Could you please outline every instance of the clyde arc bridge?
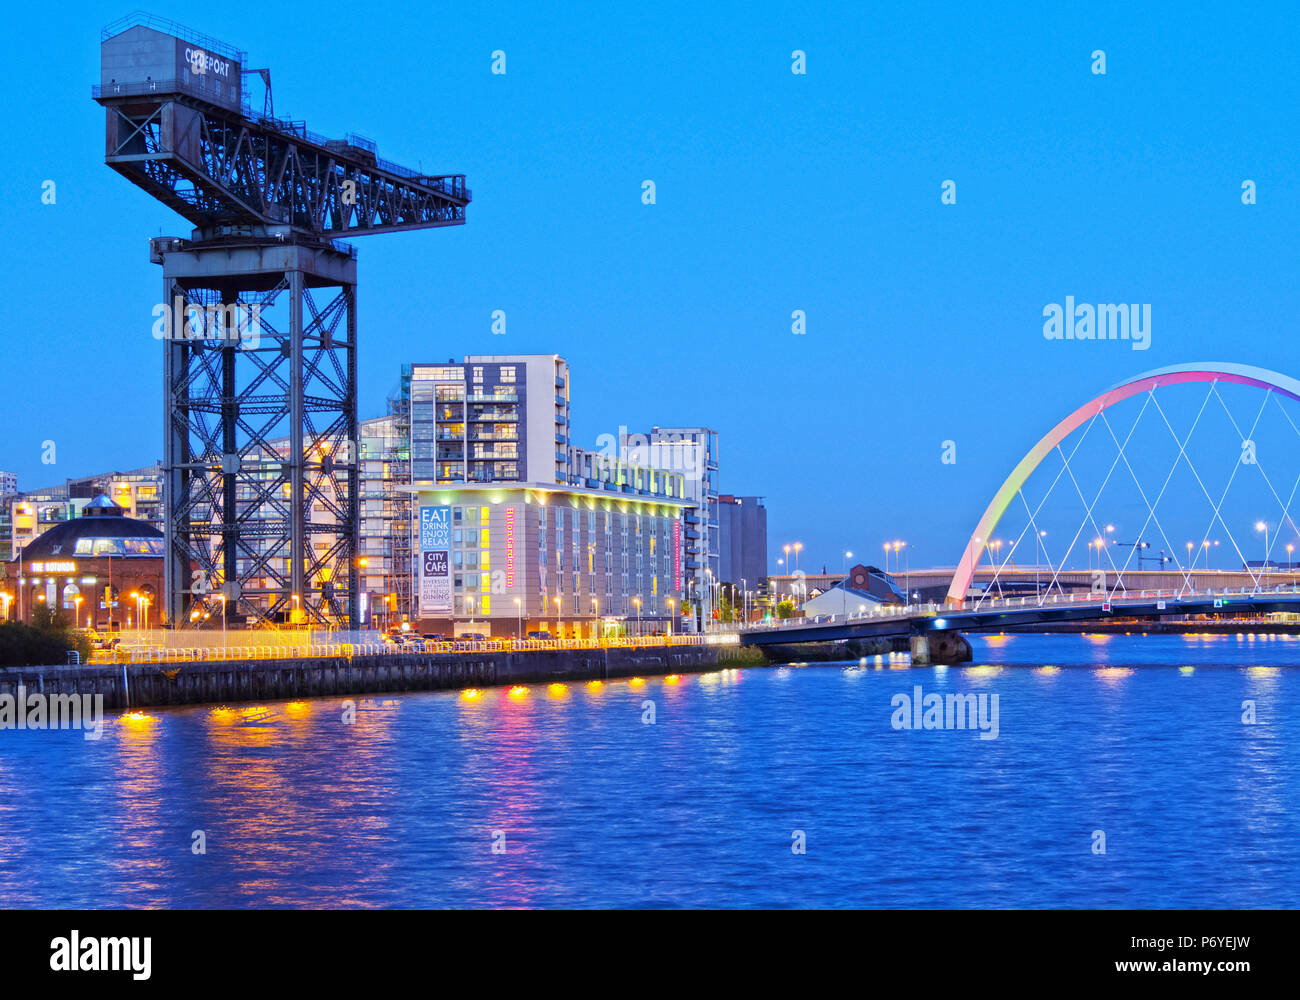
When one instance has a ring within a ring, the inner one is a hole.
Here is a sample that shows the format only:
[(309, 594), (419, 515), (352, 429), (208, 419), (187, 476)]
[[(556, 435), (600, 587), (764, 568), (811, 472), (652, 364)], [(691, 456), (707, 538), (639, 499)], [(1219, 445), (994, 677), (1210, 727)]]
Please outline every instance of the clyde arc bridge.
[[(994, 494), (962, 552), (942, 603), (902, 602), (822, 618), (740, 629), (741, 642), (754, 645), (911, 636), (1124, 616), (1148, 618), (1227, 613), (1300, 612), (1300, 585), (1293, 571), (1300, 533), (1293, 511), (1300, 484), (1300, 380), (1241, 363), (1176, 365), (1149, 372), (1115, 386), (1071, 411), (1032, 447)], [(1246, 581), (1241, 586), (1206, 586), (1212, 557), (1241, 567), (1230, 574)], [(1086, 571), (1091, 585), (1080, 592), (1076, 579)], [(1000, 588), (1004, 578), (1015, 589), (1009, 598)], [(1173, 585), (1152, 587), (1153, 576)]]

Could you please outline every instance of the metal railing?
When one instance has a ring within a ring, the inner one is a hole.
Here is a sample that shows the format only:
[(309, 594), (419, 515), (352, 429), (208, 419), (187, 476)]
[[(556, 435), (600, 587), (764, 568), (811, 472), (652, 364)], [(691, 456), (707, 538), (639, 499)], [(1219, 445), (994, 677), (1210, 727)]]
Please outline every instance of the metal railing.
[(320, 643), (282, 646), (259, 644), (225, 646), (168, 648), (152, 646), (131, 646), (93, 652), (89, 662), (94, 665), (151, 663), (232, 662), (262, 660), (429, 654), (459, 654), (469, 652), (500, 653), (621, 648), (660, 648), (672, 646), (731, 645), (738, 643), (738, 636), (706, 635), (668, 635), (603, 639), (520, 639), (508, 638), (464, 641), (448, 640), (424, 640), (408, 642)]

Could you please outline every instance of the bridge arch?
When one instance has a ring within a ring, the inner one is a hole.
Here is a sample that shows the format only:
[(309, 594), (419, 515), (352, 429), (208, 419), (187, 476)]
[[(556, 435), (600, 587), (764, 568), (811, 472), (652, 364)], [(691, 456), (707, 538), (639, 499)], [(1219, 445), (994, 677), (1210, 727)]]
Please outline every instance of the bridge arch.
[(965, 598), (986, 545), (1003, 515), (1018, 492), (1043, 459), (1077, 428), (1106, 409), (1140, 393), (1175, 384), (1224, 382), (1256, 387), (1278, 392), (1300, 402), (1300, 380), (1269, 370), (1253, 366), (1227, 363), (1200, 363), (1166, 367), (1145, 373), (1113, 387), (1078, 408), (1062, 420), (1031, 449), (997, 491), (971, 535), (953, 577), (947, 596), (948, 603), (961, 603)]

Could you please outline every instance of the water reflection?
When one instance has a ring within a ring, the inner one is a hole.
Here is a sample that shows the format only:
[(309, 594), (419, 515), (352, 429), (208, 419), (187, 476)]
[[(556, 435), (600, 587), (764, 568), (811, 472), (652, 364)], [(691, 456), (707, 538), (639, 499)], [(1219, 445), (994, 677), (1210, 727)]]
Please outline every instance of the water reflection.
[[(112, 717), (98, 743), (72, 733), (0, 733), (0, 903), (12, 906), (900, 906), (1300, 906), (1300, 844), (1293, 835), (1300, 798), (1300, 759), (1290, 721), (1300, 710), (1299, 643), (1153, 636), (1112, 638), (1103, 648), (1079, 637), (1017, 636), (1014, 642), (977, 642), (975, 664), (884, 672), (888, 658), (702, 674), (577, 683), (141, 711)], [(903, 735), (888, 727), (890, 697), (915, 683), (928, 690), (978, 691), (1001, 695), (1000, 736), (987, 742), (943, 732)], [(1120, 832), (1124, 846), (1099, 867), (1067, 845), (1098, 826)], [(789, 866), (789, 831), (800, 827), (836, 849), (800, 869)], [(645, 700), (656, 704), (655, 724), (642, 721)]]

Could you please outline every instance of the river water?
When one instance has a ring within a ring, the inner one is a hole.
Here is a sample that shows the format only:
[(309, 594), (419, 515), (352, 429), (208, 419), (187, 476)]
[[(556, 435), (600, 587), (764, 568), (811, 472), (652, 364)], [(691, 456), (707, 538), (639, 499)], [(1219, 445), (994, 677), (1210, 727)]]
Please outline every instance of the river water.
[[(345, 721), (341, 699), (160, 710), (110, 718), (98, 742), (76, 732), (0, 731), (0, 905), (7, 907), (1300, 907), (1300, 639), (1262, 636), (1025, 636), (976, 638), (974, 667), (910, 668), (905, 657), (562, 686), (358, 697), (354, 719)], [(925, 694), (997, 695), (997, 725), (978, 729), (894, 728), (920, 717), (897, 707), (919, 687)]]

